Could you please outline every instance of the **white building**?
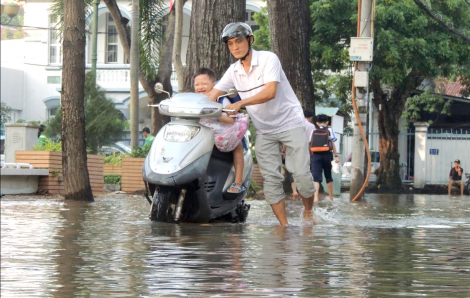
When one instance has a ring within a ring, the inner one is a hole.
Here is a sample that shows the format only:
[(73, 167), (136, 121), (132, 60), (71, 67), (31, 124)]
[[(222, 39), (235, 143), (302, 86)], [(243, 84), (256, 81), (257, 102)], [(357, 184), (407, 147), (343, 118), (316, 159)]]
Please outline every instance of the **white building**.
[[(13, 109), (10, 114), (13, 123), (22, 118), (26, 121), (44, 121), (55, 114), (60, 104), (60, 91), (62, 66), (61, 45), (58, 41), (50, 19), (52, 1), (44, 0), (26, 0), (24, 5), (24, 24), (27, 37), (21, 40), (10, 40), (1, 42), (1, 100)], [(114, 23), (105, 4), (101, 1), (99, 8), (97, 82), (115, 102), (117, 108), (121, 110), (125, 116), (129, 118), (130, 86), (130, 68), (118, 37)], [(188, 1), (184, 7), (182, 50), (182, 60), (186, 60), (186, 50), (189, 38), (189, 30), (192, 1)], [(149, 124), (150, 120), (150, 113), (146, 107), (148, 100), (146, 92), (141, 87), (139, 120), (141, 128)], [(253, 13), (258, 11), (267, 4), (261, 0), (246, 1), (246, 22), (254, 27)], [(123, 18), (128, 18), (131, 26), (131, 14), (129, 2), (117, 0)], [(91, 68), (91, 35), (87, 38), (86, 58), (87, 68)], [(88, 25), (91, 31), (93, 16), (89, 15)], [(176, 76), (173, 76), (173, 86), (177, 87)]]

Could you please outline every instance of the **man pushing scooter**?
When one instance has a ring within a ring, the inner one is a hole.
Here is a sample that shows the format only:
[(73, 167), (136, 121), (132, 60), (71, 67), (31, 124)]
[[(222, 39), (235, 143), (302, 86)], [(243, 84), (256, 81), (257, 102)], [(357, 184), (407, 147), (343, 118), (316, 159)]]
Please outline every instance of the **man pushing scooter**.
[(305, 214), (311, 213), (313, 205), (314, 184), (309, 165), (309, 152), (308, 143), (305, 137), (305, 128), (302, 107), (287, 79), (278, 58), (274, 53), (266, 51), (255, 51), (250, 47), (254, 40), (252, 31), (249, 25), (240, 22), (227, 24), (222, 33), (222, 39), (232, 54), (238, 61), (231, 65), (222, 78), (207, 95), (211, 100), (216, 101), (218, 96), (223, 95), (230, 88), (236, 88), (242, 100), (226, 106), (226, 110), (232, 110), (236, 113), (245, 106), (256, 130), (256, 154), (261, 173), (264, 179), (264, 191), (265, 199), (271, 206), (282, 227), (288, 224), (285, 208), (285, 195), (282, 184), (284, 178), (279, 170), (281, 166), (281, 155), (280, 142), (286, 146), (286, 163), (293, 172), (293, 176), (305, 208)]

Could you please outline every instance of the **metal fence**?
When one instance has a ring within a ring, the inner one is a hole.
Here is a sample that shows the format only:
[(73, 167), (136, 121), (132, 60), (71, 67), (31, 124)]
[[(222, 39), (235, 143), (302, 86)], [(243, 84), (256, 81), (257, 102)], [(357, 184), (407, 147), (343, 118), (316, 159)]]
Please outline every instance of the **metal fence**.
[[(414, 133), (409, 133), (403, 132), (398, 135), (398, 142), (400, 157), (400, 176), (403, 182), (407, 182), (411, 181), (413, 176), (414, 156)], [(343, 164), (347, 161), (351, 154), (352, 150), (353, 138), (353, 133), (349, 134), (343, 134), (341, 137), (340, 148), (339, 150), (341, 154), (341, 163)], [(380, 163), (379, 154), (379, 133), (373, 133), (368, 136), (370, 143), (370, 149), (372, 158), (374, 163)]]
[[(462, 167), (466, 173), (470, 173), (470, 129), (449, 129), (429, 128), (427, 136), (426, 161), (426, 184), (443, 184), (448, 183), (450, 169), (453, 167), (454, 160), (459, 159)], [(414, 132), (402, 133), (399, 134), (400, 170), (400, 175), (403, 182), (412, 182), (414, 173), (415, 137)], [(339, 149), (342, 163), (346, 162), (352, 151), (352, 134), (343, 134), (341, 138)], [(379, 137), (377, 133), (373, 133), (369, 137), (372, 141), (371, 151), (373, 156), (375, 151), (378, 152), (378, 141)]]

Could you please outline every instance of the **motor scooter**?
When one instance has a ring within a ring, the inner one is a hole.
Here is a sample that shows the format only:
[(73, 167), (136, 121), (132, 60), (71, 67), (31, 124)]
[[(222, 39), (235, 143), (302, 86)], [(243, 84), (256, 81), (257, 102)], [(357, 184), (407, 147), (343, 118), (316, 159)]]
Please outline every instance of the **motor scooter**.
[[(206, 117), (220, 117), (223, 111), (222, 104), (211, 101), (205, 94), (191, 93), (179, 93), (172, 97), (163, 88), (162, 84), (158, 83), (154, 89), (159, 93), (167, 93), (169, 98), (156, 105), (148, 105), (154, 107), (158, 107), (160, 114), (171, 116), (171, 121), (158, 132), (143, 165), (143, 178), (146, 188), (145, 195), (150, 204), (150, 216), (151, 221), (170, 222), (208, 222), (219, 219), (236, 222), (245, 222), (250, 206), (245, 201), (253, 172), (253, 162), (251, 152), (248, 146), (244, 146), (244, 153), (243, 184), (246, 190), (240, 193), (227, 193), (228, 189), (235, 179), (235, 173), (233, 165), (233, 152), (220, 152), (214, 145), (214, 135), (212, 129), (199, 124), (199, 119)], [(244, 143), (249, 145), (249, 131), (244, 136)], [(236, 90), (229, 90), (228, 94), (222, 96), (232, 96), (236, 94)]]

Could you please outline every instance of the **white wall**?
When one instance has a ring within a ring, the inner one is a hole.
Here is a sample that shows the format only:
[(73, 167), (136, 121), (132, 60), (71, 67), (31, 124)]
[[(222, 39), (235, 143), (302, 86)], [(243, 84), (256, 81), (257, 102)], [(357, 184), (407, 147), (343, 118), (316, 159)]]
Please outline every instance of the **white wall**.
[[(454, 166), (454, 160), (459, 159), (462, 167), (466, 173), (470, 173), (470, 134), (463, 135), (449, 134), (428, 134), (426, 153), (426, 168), (428, 169), (426, 173), (426, 184), (443, 184), (448, 183), (450, 169)], [(430, 155), (430, 149), (435, 149), (439, 150), (438, 155)]]
[(1, 101), (6, 103), (10, 107), (20, 113), (23, 109), (23, 100), (24, 92), (23, 88), (24, 80), (23, 81), (24, 73), (23, 67), (24, 55), (24, 40), (8, 40), (1, 42)]

